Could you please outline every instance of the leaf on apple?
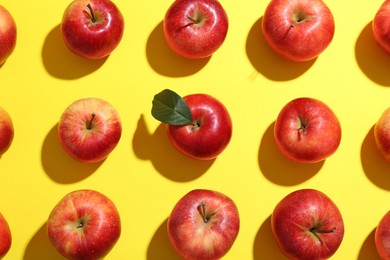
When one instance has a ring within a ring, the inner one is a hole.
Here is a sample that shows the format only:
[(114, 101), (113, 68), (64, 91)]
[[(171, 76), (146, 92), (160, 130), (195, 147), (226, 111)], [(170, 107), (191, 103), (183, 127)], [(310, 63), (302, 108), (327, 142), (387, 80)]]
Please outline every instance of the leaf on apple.
[(168, 89), (166, 89), (155, 95), (152, 104), (153, 104), (151, 113), (153, 117), (161, 122), (172, 125), (186, 125), (193, 124), (193, 121), (191, 111), (184, 99), (175, 92)]

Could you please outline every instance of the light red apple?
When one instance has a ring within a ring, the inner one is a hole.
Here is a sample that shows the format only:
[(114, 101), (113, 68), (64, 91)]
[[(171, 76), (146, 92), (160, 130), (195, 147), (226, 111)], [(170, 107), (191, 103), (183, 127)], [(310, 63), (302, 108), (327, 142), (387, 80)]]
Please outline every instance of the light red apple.
[(174, 207), (168, 219), (167, 229), (170, 241), (176, 251), (183, 259), (190, 260), (200, 259), (205, 260), (214, 260), (219, 259), (225, 255), (230, 249), (234, 243), (239, 231), (240, 225), (239, 213), (237, 207), (232, 199), (221, 193), (213, 190), (198, 189), (191, 191), (181, 198)]
[(281, 251), (290, 259), (304, 259), (317, 260), (330, 258), (338, 249), (344, 237), (344, 225), (341, 213), (335, 203), (326, 195), (318, 190), (310, 189), (302, 189), (293, 192), (284, 197), (275, 207), (271, 217), (272, 230), (277, 243)]
[(4, 257), (8, 252), (10, 249), (12, 242), (12, 237), (10, 228), (7, 221), (6, 220), (2, 214), (0, 212), (0, 259)]
[(342, 132), (340, 123), (335, 113), (324, 103), (317, 99), (306, 97), (297, 98), (287, 103), (281, 110), (275, 122), (274, 133), (276, 144), (282, 154), (290, 160), (302, 163), (315, 163), (324, 160), (333, 154), (338, 148), (341, 141)]
[[(155, 96), (153, 103), (152, 114), (156, 119), (167, 124), (167, 134), (172, 145), (180, 152), (194, 159), (207, 160), (211, 160), (216, 158), (223, 152), (230, 142), (232, 134), (232, 121), (228, 111), (224, 105), (218, 100), (210, 95), (201, 93), (188, 95), (182, 98), (174, 92), (170, 90), (164, 90)], [(179, 115), (183, 120), (179, 122), (176, 120)]]
[(390, 0), (385, 0), (381, 5), (376, 13), (372, 22), (372, 26), (373, 34), (374, 38), (379, 45), (388, 53), (390, 54), (390, 4)]
[(289, 60), (300, 62), (311, 60), (320, 55), (329, 45), (333, 38), (335, 30), (335, 25), (334, 18), (330, 10), (322, 0), (271, 0), (266, 9), (262, 21), (262, 30), (265, 38), (271, 48), (280, 55)]
[(112, 53), (118, 46), (122, 38), (124, 31), (124, 19), (122, 14), (116, 5), (111, 0), (73, 0), (68, 6), (64, 12), (61, 25), (62, 36), (66, 46), (75, 54), (88, 59), (100, 59), (105, 57)]
[(0, 49), (0, 65), (4, 63), (13, 52), (16, 46), (17, 36), (17, 27), (15, 21), (12, 16), (10, 12), (3, 6), (0, 5), (0, 44), (1, 42)]
[(186, 58), (195, 59), (205, 58), (211, 56), (223, 43), (226, 37), (228, 30), (228, 17), (220, 2), (216, 0), (175, 0), (166, 12), (164, 20), (164, 33), (168, 44), (175, 53)]
[(112, 249), (120, 237), (121, 231), (121, 223), (119, 214), (117, 209), (112, 201), (102, 193), (92, 190), (77, 190), (67, 194), (58, 202), (52, 210), (48, 218), (47, 225), (47, 232), (49, 240), (58, 251), (62, 255), (69, 259), (78, 260), (82, 260), (87, 259), (91, 260), (100, 259), (107, 255)]
[(379, 150), (386, 160), (390, 162), (390, 108), (387, 108), (381, 115), (374, 127), (374, 134), (375, 142)]
[(382, 260), (389, 260), (390, 258), (390, 211), (388, 211), (381, 219), (379, 222), (377, 227), (375, 231), (375, 243), (377, 251)]
[(14, 136), (14, 129), (12, 120), (9, 114), (4, 108), (0, 107), (0, 156), (8, 150), (12, 143)]
[(74, 102), (67, 107), (61, 116), (58, 126), (58, 135), (60, 144), (67, 153), (74, 159), (81, 162), (92, 163), (98, 162), (104, 160), (114, 149), (117, 145), (120, 139), (122, 130), (121, 121), (118, 113), (112, 105), (106, 101), (98, 98), (82, 98)]

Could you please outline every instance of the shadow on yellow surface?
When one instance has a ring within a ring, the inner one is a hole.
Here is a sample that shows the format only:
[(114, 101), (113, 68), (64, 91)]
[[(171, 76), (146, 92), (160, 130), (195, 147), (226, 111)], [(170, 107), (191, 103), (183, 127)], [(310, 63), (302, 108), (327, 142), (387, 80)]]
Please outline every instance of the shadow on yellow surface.
[(274, 127), (275, 123), (273, 122), (266, 130), (262, 138), (259, 150), (258, 158), (259, 164), (261, 171), (266, 178), (270, 181), (276, 184), (286, 186), (290, 186), (300, 184), (314, 176), (322, 168), (324, 161), (312, 164), (302, 163), (297, 163), (290, 160), (286, 158), (281, 154), (276, 145), (274, 138)]
[(103, 65), (107, 59), (107, 57), (97, 60), (91, 60), (84, 58), (78, 56), (69, 51), (64, 42), (62, 38), (60, 24), (50, 31), (45, 40), (42, 50), (42, 58), (44, 66), (46, 70), (51, 76), (62, 79), (71, 80), (80, 78), (89, 74), (95, 71)]
[(46, 222), (45, 222), (29, 241), (28, 245), (27, 245), (24, 253), (23, 260), (32, 260), (43, 259), (58, 260), (62, 260), (67, 259), (57, 252), (57, 251), (51, 243), (48, 238), (46, 231)]
[(157, 171), (162, 175), (167, 178), (177, 182), (184, 182), (193, 180), (199, 177), (209, 169), (215, 160), (209, 160), (205, 161), (193, 159), (183, 155), (174, 148), (169, 141), (166, 131), (166, 125), (161, 123), (152, 135), (148, 129), (143, 115), (141, 115), (137, 124), (137, 128), (132, 140), (133, 149), (135, 154), (139, 159), (146, 160), (150, 160)]
[(360, 260), (378, 260), (381, 258), (380, 257), (376, 249), (375, 242), (375, 230), (377, 229), (373, 229), (367, 237), (364, 242), (362, 246), (357, 259)]
[(281, 260), (284, 259), (288, 259), (280, 250), (274, 238), (272, 231), (271, 220), (271, 216), (269, 216), (263, 223), (258, 231), (254, 242), (253, 249), (253, 260), (273, 259), (277, 259)]
[(248, 35), (246, 45), (246, 49), (247, 55), (253, 67), (260, 73), (267, 78), (271, 80), (278, 81), (285, 81), (294, 79), (300, 76), (306, 72), (314, 63), (316, 59), (311, 60), (306, 62), (296, 62), (290, 61), (282, 57), (272, 50), (266, 41), (264, 36), (262, 32), (262, 17), (256, 21), (252, 27)]
[(103, 162), (93, 163), (82, 163), (75, 160), (70, 157), (63, 149), (59, 143), (58, 138), (58, 123), (50, 130), (45, 139), (42, 147), (41, 158), (41, 162), (44, 169), (47, 175), (55, 182), (64, 184), (75, 183), (80, 181), (86, 178), (96, 171)]
[(210, 57), (202, 59), (187, 59), (175, 54), (170, 48), (165, 39), (164, 33), (163, 22), (160, 22), (149, 35), (146, 46), (146, 56), (150, 66), (156, 72), (162, 75), (170, 77), (180, 77), (189, 76), (199, 71), (207, 64), (210, 59)]
[(389, 68), (390, 66), (390, 55), (385, 52), (376, 42), (373, 35), (372, 26), (372, 21), (364, 27), (359, 36), (356, 42), (355, 50), (355, 54), (357, 62), (359, 66), (362, 71), (369, 79), (378, 84), (384, 86), (390, 86)]
[(163, 259), (176, 260), (180, 260), (181, 258), (175, 251), (171, 244), (170, 243), (167, 230), (167, 218), (158, 228), (154, 234), (149, 244), (147, 251), (147, 260), (159, 260)]
[(378, 149), (375, 143), (374, 130), (374, 125), (367, 134), (362, 144), (361, 149), (361, 161), (363, 168), (364, 172), (370, 181), (378, 187), (386, 190), (390, 190), (390, 180), (389, 176), (390, 172), (390, 162), (387, 162), (383, 156)]

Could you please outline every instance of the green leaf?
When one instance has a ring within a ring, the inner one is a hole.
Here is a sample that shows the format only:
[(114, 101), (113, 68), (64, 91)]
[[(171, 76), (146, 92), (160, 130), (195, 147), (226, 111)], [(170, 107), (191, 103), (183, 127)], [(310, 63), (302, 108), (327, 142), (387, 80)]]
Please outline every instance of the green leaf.
[(193, 124), (192, 114), (189, 107), (186, 103), (183, 98), (173, 91), (168, 89), (166, 89), (155, 95), (152, 104), (152, 108), (151, 112), (153, 117), (158, 120), (164, 123), (172, 125), (184, 125)]

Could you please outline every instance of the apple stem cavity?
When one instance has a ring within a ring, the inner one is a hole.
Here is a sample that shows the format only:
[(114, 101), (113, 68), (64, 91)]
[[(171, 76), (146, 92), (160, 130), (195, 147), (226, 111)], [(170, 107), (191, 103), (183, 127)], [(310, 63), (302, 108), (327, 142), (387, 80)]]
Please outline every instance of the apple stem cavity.
[(87, 6), (90, 12), (91, 18), (92, 23), (96, 23), (96, 19), (91, 5), (92, 4), (88, 3)]
[(96, 116), (93, 112), (91, 115), (91, 119), (87, 122), (87, 127), (85, 127), (89, 130), (93, 129), (92, 128), (93, 121)]
[(333, 229), (325, 230), (321, 229), (317, 227), (312, 227), (310, 230), (311, 233), (319, 240), (322, 245), (323, 243), (323, 241), (319, 235), (319, 234), (323, 234), (332, 233), (336, 230), (336, 227), (331, 228)]
[(301, 133), (306, 134), (307, 132), (306, 128), (306, 124), (305, 120), (303, 120), (300, 116), (299, 119), (299, 123), (300, 125), (298, 129), (299, 133)]
[(208, 223), (210, 219), (215, 213), (209, 214), (206, 212), (206, 208), (205, 201), (202, 200), (200, 203), (200, 207), (201, 215), (203, 219), (204, 223)]

